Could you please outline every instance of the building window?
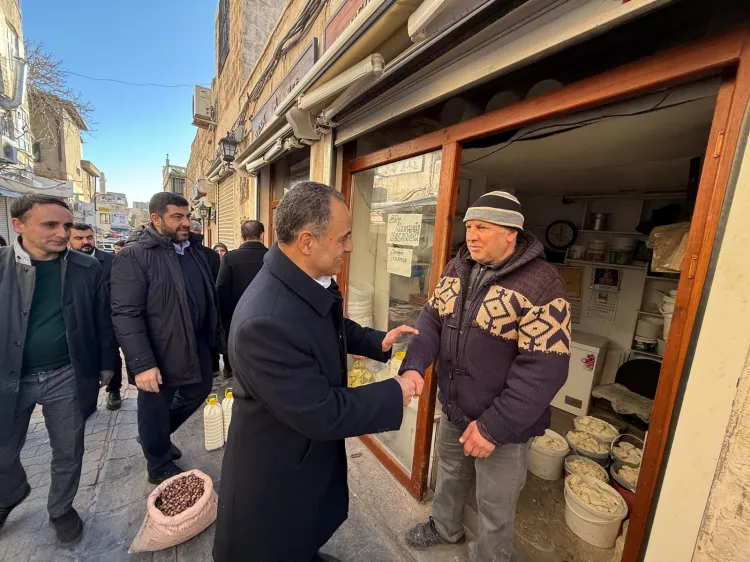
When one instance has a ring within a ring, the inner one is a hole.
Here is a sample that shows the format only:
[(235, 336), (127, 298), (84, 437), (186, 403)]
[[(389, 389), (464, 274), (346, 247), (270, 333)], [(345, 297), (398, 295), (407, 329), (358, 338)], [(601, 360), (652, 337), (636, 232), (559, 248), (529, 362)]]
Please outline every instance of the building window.
[(220, 0), (219, 9), (218, 38), (218, 70), (220, 74), (227, 58), (229, 50), (230, 21), (229, 10), (229, 0)]
[(110, 224), (110, 215), (107, 213), (100, 213), (100, 224)]
[(185, 181), (184, 178), (173, 178), (172, 183), (172, 189), (173, 193), (178, 193), (176, 194), (184, 195), (184, 185)]
[(28, 153), (30, 149), (30, 131), (28, 115), (26, 111), (22, 108), (17, 108), (14, 113), (15, 121), (15, 138), (19, 150)]
[(12, 28), (8, 25), (7, 30), (8, 62), (10, 70), (14, 71), (16, 67), (16, 59), (20, 54), (19, 44), (19, 40), (18, 36)]

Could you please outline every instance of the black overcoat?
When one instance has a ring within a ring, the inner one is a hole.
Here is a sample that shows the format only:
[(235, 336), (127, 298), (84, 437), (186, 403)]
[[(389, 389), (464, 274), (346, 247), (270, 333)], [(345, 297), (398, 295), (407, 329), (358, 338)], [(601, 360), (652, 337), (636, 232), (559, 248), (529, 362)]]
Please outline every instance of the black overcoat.
[(348, 516), (347, 462), (344, 438), (398, 429), (402, 420), (402, 392), (395, 379), (348, 389), (345, 352), (384, 361), (389, 357), (380, 350), (385, 333), (363, 328), (341, 316), (341, 299), (335, 285), (328, 291), (300, 269), (275, 246), (266, 255), (264, 267), (241, 298), (234, 315), (229, 340), (229, 353), (235, 376), (233, 415), (223, 463), (214, 549), (215, 562), (309, 562)]

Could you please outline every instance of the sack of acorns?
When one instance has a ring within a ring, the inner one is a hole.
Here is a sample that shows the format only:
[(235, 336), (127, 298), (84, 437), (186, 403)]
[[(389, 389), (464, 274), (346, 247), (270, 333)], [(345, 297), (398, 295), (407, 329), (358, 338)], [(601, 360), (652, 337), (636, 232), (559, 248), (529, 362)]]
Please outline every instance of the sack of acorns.
[(157, 551), (175, 546), (192, 538), (207, 528), (216, 519), (218, 502), (211, 478), (199, 470), (191, 470), (168, 479), (156, 488), (147, 498), (147, 514), (128, 551), (130, 553)]

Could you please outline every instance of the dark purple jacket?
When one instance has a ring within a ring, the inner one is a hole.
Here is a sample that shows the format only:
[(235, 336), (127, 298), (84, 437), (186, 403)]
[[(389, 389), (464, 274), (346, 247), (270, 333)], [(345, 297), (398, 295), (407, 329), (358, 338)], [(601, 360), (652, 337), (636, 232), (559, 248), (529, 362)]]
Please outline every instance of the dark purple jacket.
[(570, 351), (570, 306), (558, 271), (544, 260), (542, 244), (529, 234), (523, 232), (518, 238), (517, 250), (507, 264), (486, 274), (469, 300), (466, 296), (473, 262), (466, 246), (446, 267), (432, 297), (423, 309), (416, 324), (419, 334), (412, 339), (400, 371), (415, 370), (423, 374), (436, 358), (440, 402), (449, 420), (463, 430), (470, 421), (478, 420), (478, 427), (483, 436), (496, 444), (523, 443), (544, 432), (550, 423), (550, 403), (567, 379)]

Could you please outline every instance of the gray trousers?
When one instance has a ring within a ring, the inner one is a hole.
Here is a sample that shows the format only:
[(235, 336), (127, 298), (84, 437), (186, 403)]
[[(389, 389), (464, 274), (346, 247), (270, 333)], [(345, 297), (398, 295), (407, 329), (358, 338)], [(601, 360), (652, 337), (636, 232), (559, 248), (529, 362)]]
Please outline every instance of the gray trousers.
[(437, 530), (444, 539), (456, 543), (464, 534), (464, 509), (473, 477), (476, 471), (476, 490), (479, 524), (477, 541), (469, 543), (469, 557), (471, 562), (510, 562), (514, 536), (514, 524), (517, 500), (525, 483), (529, 450), (531, 441), (523, 444), (510, 444), (498, 447), (488, 458), (464, 457), (463, 446), (458, 440), (464, 432), (454, 425), (443, 414), (440, 423), (436, 446), (439, 457), (437, 484), (433, 505), (433, 518)]
[(78, 489), (81, 474), (84, 446), (84, 429), (85, 423), (76, 399), (76, 379), (72, 364), (50, 372), (22, 377), (19, 386), (12, 436), (5, 442), (0, 442), (0, 506), (8, 507), (20, 500), (27, 486), (26, 474), (20, 460), (20, 454), (25, 442), (31, 416), (36, 404), (41, 404), (52, 450), (50, 489), (48, 499), (48, 510), (50, 517), (58, 517), (64, 514), (71, 508)]

